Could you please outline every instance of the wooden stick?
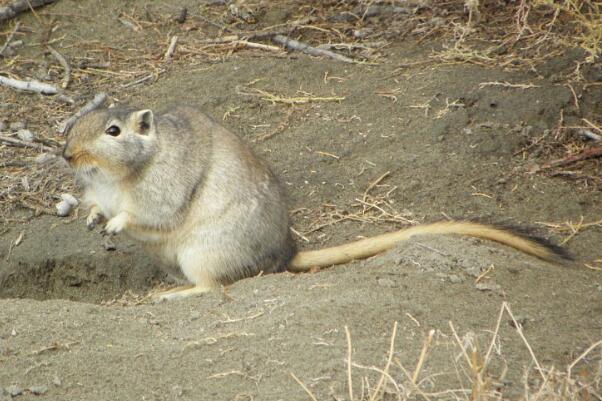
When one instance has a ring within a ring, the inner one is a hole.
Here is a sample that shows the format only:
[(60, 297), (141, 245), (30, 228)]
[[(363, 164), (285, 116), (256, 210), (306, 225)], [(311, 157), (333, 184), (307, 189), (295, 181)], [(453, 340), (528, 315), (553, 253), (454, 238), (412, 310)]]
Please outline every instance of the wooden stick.
[(17, 167), (26, 167), (31, 163), (29, 163), (25, 161), (9, 161), (5, 162), (0, 162), (0, 168)]
[(99, 93), (90, 101), (85, 105), (71, 117), (64, 121), (59, 127), (58, 132), (64, 135), (67, 130), (75, 123), (77, 119), (101, 106), (105, 102), (107, 98), (106, 93)]
[(349, 63), (355, 63), (355, 61), (347, 57), (338, 54), (328, 50), (316, 48), (295, 40), (283, 35), (274, 35), (272, 38), (273, 41), (289, 49), (302, 52), (310, 55), (317, 56), (323, 56), (331, 58), (338, 61)]
[(592, 147), (594, 148), (587, 149), (577, 154), (569, 156), (568, 157), (552, 161), (543, 165), (540, 169), (546, 169), (554, 167), (564, 166), (575, 162), (598, 157), (602, 156), (602, 147)]
[(164, 56), (164, 62), (168, 62), (167, 63), (171, 62), (173, 54), (176, 48), (178, 40), (178, 36), (173, 36), (171, 39), (170, 44)]
[(0, 142), (3, 142), (13, 146), (22, 147), (24, 147), (36, 149), (41, 149), (47, 151), (55, 151), (55, 149), (41, 144), (32, 143), (23, 141), (16, 138), (11, 137), (2, 135), (1, 137), (0, 135)]
[(602, 134), (602, 128), (596, 125), (588, 120), (584, 118), (582, 118), (582, 122), (583, 121), (592, 128), (597, 131), (601, 134)]
[(259, 40), (268, 39), (278, 34), (283, 34), (287, 33), (291, 31), (291, 29), (282, 29), (277, 31), (257, 32), (253, 32), (237, 34), (226, 35), (221, 37), (200, 40), (198, 43), (205, 44), (220, 44), (246, 40)]
[(140, 84), (147, 81), (152, 79), (155, 78), (155, 74), (151, 73), (151, 74), (131, 82), (125, 84), (121, 84), (121, 88), (125, 88), (139, 84)]
[(58, 93), (58, 89), (51, 85), (43, 83), (36, 81), (24, 81), (8, 78), (9, 77), (0, 76), (0, 84), (21, 90), (39, 93), (49, 95), (53, 95)]
[(282, 50), (280, 47), (254, 42), (250, 42), (246, 40), (239, 40), (231, 42), (237, 45), (240, 45), (252, 48), (255, 48), (268, 51), (279, 52)]
[(364, 192), (363, 197), (364, 203), (370, 191), (384, 179), (389, 176), (390, 172), (391, 171), (387, 171), (370, 184)]
[(13, 18), (20, 13), (24, 11), (38, 7), (55, 2), (56, 0), (15, 0), (7, 6), (0, 7), (0, 23)]
[(64, 74), (63, 81), (61, 85), (62, 88), (65, 89), (67, 88), (70, 82), (71, 76), (71, 69), (68, 63), (64, 57), (56, 50), (51, 46), (49, 44), (47, 47), (50, 52), (57, 60), (60, 63), (64, 70)]
[(20, 26), (20, 22), (17, 22), (14, 27), (12, 32), (10, 33), (1, 49), (0, 50), (0, 57), (8, 47), (14, 36), (18, 31)]

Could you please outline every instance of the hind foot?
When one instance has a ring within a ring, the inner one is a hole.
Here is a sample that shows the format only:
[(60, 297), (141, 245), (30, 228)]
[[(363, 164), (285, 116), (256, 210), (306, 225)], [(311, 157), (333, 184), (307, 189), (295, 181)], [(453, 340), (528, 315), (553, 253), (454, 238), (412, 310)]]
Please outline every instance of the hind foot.
[(209, 292), (213, 290), (213, 288), (204, 286), (200, 286), (186, 285), (188, 286), (177, 287), (173, 289), (165, 291), (155, 294), (153, 294), (151, 298), (154, 303), (160, 303), (160, 302), (177, 300)]

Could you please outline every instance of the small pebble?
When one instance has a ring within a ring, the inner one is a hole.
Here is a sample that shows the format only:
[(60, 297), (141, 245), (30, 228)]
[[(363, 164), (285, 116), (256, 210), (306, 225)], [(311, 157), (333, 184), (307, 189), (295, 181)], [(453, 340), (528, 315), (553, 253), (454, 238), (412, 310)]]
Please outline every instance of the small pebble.
[(466, 269), (466, 273), (467, 273), (473, 277), (478, 277), (482, 274), (481, 267), (479, 266), (474, 266)]
[(13, 328), (11, 331), (11, 336), (16, 336), (17, 334), (16, 330)]
[(13, 48), (13, 47), (9, 45), (10, 46), (6, 47), (3, 53), (3, 57), (8, 58), (13, 57), (16, 53), (16, 52)]
[(56, 155), (48, 153), (42, 153), (37, 156), (36, 156), (34, 160), (36, 164), (45, 164), (50, 161), (55, 159), (56, 157)]
[(0, 131), (3, 131), (7, 129), (7, 125), (4, 121), (0, 121)]
[(15, 385), (11, 385), (7, 387), (6, 386), (6, 391), (13, 397), (15, 397), (22, 394), (23, 393), (23, 389)]
[(354, 30), (353, 32), (353, 36), (358, 39), (363, 39), (365, 38), (372, 33), (373, 33), (373, 29), (369, 28), (364, 28), (362, 29)]
[(463, 279), (459, 276), (454, 274), (450, 274), (448, 278), (449, 278), (450, 282), (455, 284), (462, 283), (463, 281)]
[(32, 142), (34, 139), (34, 135), (30, 130), (26, 129), (19, 129), (17, 132), (17, 137), (23, 141), (26, 142)]
[(183, 394), (183, 389), (182, 387), (178, 385), (174, 385), (171, 390), (172, 394), (176, 397), (181, 397)]
[(57, 99), (65, 103), (70, 104), (75, 104), (75, 100), (71, 97), (64, 94), (59, 94), (58, 96), (57, 94)]
[(509, 323), (511, 326), (517, 328), (515, 322), (519, 324), (521, 327), (525, 327), (528, 321), (529, 321), (528, 317), (521, 315), (517, 315), (514, 320), (510, 320)]
[(19, 130), (27, 128), (26, 127), (26, 123), (22, 121), (20, 121), (16, 122), (10, 123), (10, 127), (9, 125), (11, 131), (15, 132)]
[(58, 376), (54, 376), (53, 380), (52, 381), (55, 386), (57, 386), (57, 387), (62, 385), (62, 381)]
[(107, 251), (114, 251), (116, 250), (116, 246), (109, 236), (105, 236), (103, 242), (103, 248)]
[(29, 389), (30, 392), (35, 395), (41, 395), (45, 394), (48, 390), (49, 389), (45, 386), (42, 385), (38, 386), (31, 386)]
[(392, 280), (388, 278), (381, 278), (377, 280), (378, 285), (382, 286), (383, 287), (387, 287), (391, 288), (396, 286), (395, 282)]
[(64, 217), (68, 216), (72, 208), (72, 205), (68, 202), (63, 200), (56, 204), (57, 214), (60, 217)]
[(25, 191), (28, 192), (30, 191), (30, 187), (28, 177), (22, 177), (21, 180), (21, 184)]
[(175, 19), (177, 23), (182, 24), (186, 21), (188, 15), (188, 11), (186, 7), (182, 7), (179, 12)]
[(79, 203), (79, 201), (72, 195), (68, 193), (62, 193), (61, 196), (62, 200), (68, 203), (73, 207), (77, 206)]
[(482, 291), (491, 291), (495, 292), (501, 290), (501, 286), (499, 284), (486, 282), (484, 283), (477, 283), (475, 286), (476, 289)]

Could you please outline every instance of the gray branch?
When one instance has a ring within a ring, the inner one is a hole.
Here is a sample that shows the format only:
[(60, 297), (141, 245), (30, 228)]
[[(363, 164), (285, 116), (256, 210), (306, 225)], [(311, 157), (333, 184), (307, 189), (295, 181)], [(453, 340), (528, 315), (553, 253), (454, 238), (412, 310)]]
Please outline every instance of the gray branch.
[(13, 18), (20, 13), (29, 9), (38, 7), (55, 2), (56, 0), (15, 0), (6, 6), (0, 7), (0, 23)]
[(77, 119), (99, 107), (106, 101), (107, 97), (106, 93), (99, 93), (90, 101), (79, 110), (71, 117), (64, 121), (59, 127), (58, 132), (64, 135), (69, 129), (77, 120)]

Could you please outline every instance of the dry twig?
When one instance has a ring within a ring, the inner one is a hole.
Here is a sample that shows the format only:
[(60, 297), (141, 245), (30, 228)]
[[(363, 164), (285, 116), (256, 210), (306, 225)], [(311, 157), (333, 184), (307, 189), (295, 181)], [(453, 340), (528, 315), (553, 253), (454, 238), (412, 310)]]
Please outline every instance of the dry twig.
[(0, 142), (3, 142), (13, 146), (29, 148), (47, 151), (52, 153), (55, 149), (44, 145), (23, 141), (16, 138), (11, 137), (2, 135), (0, 138)]
[(511, 88), (527, 89), (531, 88), (535, 88), (540, 87), (531, 83), (525, 84), (514, 84), (506, 81), (502, 82), (496, 81), (492, 81), (494, 82), (483, 82), (479, 84), (479, 89), (481, 89), (488, 86), (499, 86)]
[(20, 13), (24, 11), (55, 2), (56, 0), (15, 0), (6, 6), (0, 8), (0, 23), (13, 18)]
[(576, 154), (568, 156), (564, 158), (558, 159), (547, 163), (541, 166), (538, 170), (548, 169), (550, 168), (564, 166), (572, 163), (602, 156), (602, 147), (592, 147)]
[(0, 76), (0, 84), (20, 90), (32, 92), (39, 93), (47, 95), (53, 95), (58, 93), (58, 89), (51, 85), (43, 83), (36, 81), (26, 81), (18, 80), (2, 76)]
[(7, 38), (4, 44), (0, 50), (0, 56), (2, 56), (4, 52), (9, 46), (14, 36), (18, 31), (20, 26), (20, 22), (17, 22), (14, 27), (13, 29)]
[(57, 60), (60, 63), (64, 70), (64, 74), (63, 81), (61, 85), (62, 88), (65, 89), (67, 88), (70, 82), (71, 76), (71, 69), (68, 63), (64, 57), (56, 50), (51, 46), (49, 44), (47, 47), (50, 52)]
[(323, 56), (339, 61), (349, 63), (356, 63), (353, 59), (340, 55), (331, 51), (310, 46), (306, 44), (290, 38), (286, 36), (282, 35), (274, 35), (271, 40), (291, 50), (298, 51), (314, 56)]
[(72, 116), (63, 122), (58, 129), (59, 133), (63, 134), (75, 123), (77, 119), (101, 106), (105, 101), (107, 99), (107, 95), (104, 93), (99, 93), (90, 101)]

